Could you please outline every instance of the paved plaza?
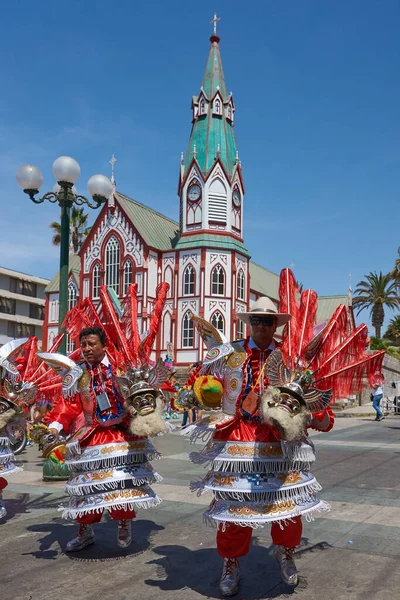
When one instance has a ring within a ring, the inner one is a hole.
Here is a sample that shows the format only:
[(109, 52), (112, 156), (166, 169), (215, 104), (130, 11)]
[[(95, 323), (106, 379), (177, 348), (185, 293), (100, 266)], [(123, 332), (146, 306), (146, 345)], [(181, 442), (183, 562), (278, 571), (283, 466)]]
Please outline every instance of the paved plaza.
[[(25, 470), (12, 476), (4, 495), (9, 515), (8, 520), (0, 525), (1, 577), (1, 600), (131, 600), (220, 598), (218, 584), (223, 561), (215, 551), (215, 532), (202, 523), (202, 513), (209, 500), (209, 495), (199, 497), (188, 490), (189, 481), (201, 477), (205, 470), (190, 463), (187, 456), (192, 447), (187, 439), (175, 433), (156, 438), (155, 444), (164, 457), (154, 465), (164, 478), (164, 482), (153, 486), (164, 502), (157, 508), (139, 512), (133, 528), (134, 540), (130, 550), (122, 551), (116, 546), (116, 523), (106, 520), (95, 527), (97, 543), (76, 554), (64, 554), (66, 543), (75, 533), (77, 526), (61, 521), (57, 509), (64, 496), (63, 483), (44, 483), (41, 478), (41, 461), (36, 448), (30, 448), (20, 456)], [(251, 553), (241, 561), (242, 583), (238, 599), (249, 600), (292, 597), (301, 600), (338, 600), (344, 598), (368, 600), (399, 600), (400, 591), (400, 418), (394, 416), (376, 424), (370, 417), (337, 420), (333, 432), (312, 434), (317, 452), (317, 462), (313, 471), (324, 488), (321, 496), (331, 503), (332, 512), (304, 525), (302, 544), (296, 555), (300, 574), (300, 585), (294, 590), (282, 583), (272, 551), (268, 527), (254, 532)]]

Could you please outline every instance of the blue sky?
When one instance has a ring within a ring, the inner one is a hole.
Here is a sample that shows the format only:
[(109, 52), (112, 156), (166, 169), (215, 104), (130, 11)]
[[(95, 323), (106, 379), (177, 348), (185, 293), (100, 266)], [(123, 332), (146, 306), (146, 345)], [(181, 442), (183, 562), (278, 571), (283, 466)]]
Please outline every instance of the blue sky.
[(254, 261), (274, 271), (293, 264), (296, 278), (322, 295), (346, 294), (350, 272), (354, 287), (369, 271), (390, 271), (400, 244), (399, 228), (400, 116), (400, 43), (399, 39), (400, 3), (396, 0), (256, 0), (247, 4), (237, 0), (193, 3), (181, 0), (148, 2), (71, 0), (67, 4), (52, 0), (18, 0), (3, 7), (0, 29), (1, 75), (3, 93), (0, 98), (0, 198), (1, 206), (0, 265), (50, 278), (57, 269), (59, 249), (52, 247), (49, 223), (58, 217), (58, 208), (51, 204), (36, 206), (17, 187), (14, 176), (19, 164), (32, 163), (43, 169), (46, 190), (54, 186), (51, 164), (58, 155), (70, 155), (77, 159), (83, 171), (77, 189), (86, 194), (86, 182), (93, 173), (111, 174), (109, 161), (113, 152), (117, 156), (116, 175), (118, 190), (177, 220), (178, 210), (177, 186), (180, 152), (186, 150), (191, 126), (190, 97), (199, 91), (206, 62), (214, 12), (221, 16), (218, 31), (227, 87), (232, 90), (236, 106), (235, 123), (237, 143), (242, 161), (246, 191), (244, 210), (245, 241)]

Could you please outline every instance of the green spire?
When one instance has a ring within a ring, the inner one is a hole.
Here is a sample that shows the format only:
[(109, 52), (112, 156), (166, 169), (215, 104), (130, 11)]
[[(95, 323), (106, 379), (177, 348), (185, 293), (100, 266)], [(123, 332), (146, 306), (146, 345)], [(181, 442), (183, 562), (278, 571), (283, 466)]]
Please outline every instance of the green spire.
[(219, 46), (219, 38), (213, 35), (210, 39), (211, 45), (202, 84), (202, 88), (209, 99), (213, 98), (215, 94), (219, 89), (224, 100), (227, 97), (227, 93), (223, 70)]
[[(186, 154), (182, 176), (184, 177), (193, 158), (195, 157), (202, 172), (206, 178), (217, 158), (221, 160), (229, 177), (232, 176), (234, 167), (238, 160), (233, 124), (234, 105), (231, 95), (227, 93), (219, 46), (220, 38), (215, 34), (210, 37), (211, 44), (201, 89), (199, 96), (193, 97), (192, 105), (194, 118), (188, 149)], [(219, 102), (218, 114), (216, 110)]]

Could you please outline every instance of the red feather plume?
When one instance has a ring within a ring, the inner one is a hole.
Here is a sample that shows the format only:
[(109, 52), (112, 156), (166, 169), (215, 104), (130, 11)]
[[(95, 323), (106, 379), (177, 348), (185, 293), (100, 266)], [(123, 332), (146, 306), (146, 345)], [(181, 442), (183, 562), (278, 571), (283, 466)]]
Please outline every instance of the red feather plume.
[(134, 359), (130, 351), (129, 345), (122, 331), (120, 323), (112, 302), (108, 294), (106, 286), (100, 286), (100, 293), (102, 312), (106, 327), (112, 333), (124, 364), (135, 363)]
[(285, 326), (283, 332), (283, 344), (281, 350), (288, 368), (293, 368), (295, 360), (297, 356), (297, 352), (299, 340), (299, 308), (297, 298), (299, 291), (294, 275), (290, 269), (283, 269), (280, 274), (279, 295), (280, 300), (279, 311), (283, 313), (288, 313), (293, 316)]
[(143, 365), (148, 361), (154, 341), (160, 325), (163, 309), (169, 288), (169, 283), (163, 282), (156, 288), (156, 297), (151, 315), (149, 333), (142, 341), (139, 347), (139, 357)]
[(128, 289), (126, 296), (121, 303), (123, 312), (123, 315), (121, 321), (121, 328), (129, 345), (129, 347), (136, 364), (138, 360), (140, 340), (137, 321), (138, 313), (137, 284), (131, 284)]
[(301, 356), (312, 338), (316, 319), (317, 307), (317, 295), (315, 291), (311, 290), (307, 290), (302, 293), (301, 297), (299, 315), (299, 328), (298, 355)]

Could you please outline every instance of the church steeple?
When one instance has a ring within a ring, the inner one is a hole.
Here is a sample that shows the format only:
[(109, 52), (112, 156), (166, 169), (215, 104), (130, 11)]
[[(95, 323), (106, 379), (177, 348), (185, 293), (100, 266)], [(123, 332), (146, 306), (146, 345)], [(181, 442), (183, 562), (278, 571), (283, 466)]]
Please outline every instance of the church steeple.
[(197, 230), (223, 232), (242, 238), (242, 203), (244, 191), (241, 168), (234, 132), (234, 117), (235, 107), (232, 94), (227, 92), (219, 45), (220, 39), (216, 33), (216, 24), (219, 19), (215, 14), (213, 21), (214, 31), (210, 39), (211, 45), (199, 94), (192, 97), (192, 128), (188, 148), (181, 162), (179, 188), (178, 192), (181, 198), (181, 234)]
[(205, 71), (199, 95), (192, 98), (193, 124), (188, 148), (185, 159), (185, 172), (189, 167), (195, 151), (197, 162), (203, 174), (207, 176), (215, 161), (219, 147), (219, 157), (227, 173), (231, 178), (236, 162), (237, 151), (233, 127), (235, 106), (233, 101), (232, 94), (228, 94), (224, 76), (219, 44), (220, 38), (214, 33), (210, 38), (211, 44)]

